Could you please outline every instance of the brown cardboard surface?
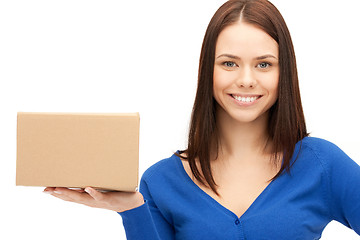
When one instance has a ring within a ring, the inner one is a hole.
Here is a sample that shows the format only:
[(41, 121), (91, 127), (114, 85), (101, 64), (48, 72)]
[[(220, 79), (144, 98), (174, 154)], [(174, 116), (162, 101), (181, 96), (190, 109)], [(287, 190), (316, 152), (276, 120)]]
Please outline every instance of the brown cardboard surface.
[(138, 185), (139, 137), (139, 113), (120, 114), (66, 113), (18, 113), (17, 124), (17, 153), (16, 176), (16, 185), (27, 186), (49, 186), (83, 188), (87, 186), (105, 190), (134, 191)]

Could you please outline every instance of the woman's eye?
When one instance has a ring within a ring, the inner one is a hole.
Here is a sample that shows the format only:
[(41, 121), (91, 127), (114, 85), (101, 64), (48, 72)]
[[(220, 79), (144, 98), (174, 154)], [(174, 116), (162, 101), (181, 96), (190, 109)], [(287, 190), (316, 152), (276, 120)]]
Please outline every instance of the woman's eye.
[(227, 61), (223, 63), (224, 66), (230, 68), (236, 67), (237, 66), (236, 63), (229, 61)]
[(261, 62), (263, 63), (260, 63), (256, 66), (262, 69), (269, 68), (267, 67), (271, 66), (271, 64), (266, 62)]

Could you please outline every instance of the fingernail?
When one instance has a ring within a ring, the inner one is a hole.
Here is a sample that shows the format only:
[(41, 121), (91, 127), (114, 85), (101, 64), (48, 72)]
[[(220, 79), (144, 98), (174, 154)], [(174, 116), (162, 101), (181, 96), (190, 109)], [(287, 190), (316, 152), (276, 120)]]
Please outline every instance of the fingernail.
[(54, 191), (55, 194), (60, 194), (58, 195), (62, 194), (62, 193), (58, 191)]
[(90, 194), (90, 189), (89, 188), (85, 188), (84, 191)]

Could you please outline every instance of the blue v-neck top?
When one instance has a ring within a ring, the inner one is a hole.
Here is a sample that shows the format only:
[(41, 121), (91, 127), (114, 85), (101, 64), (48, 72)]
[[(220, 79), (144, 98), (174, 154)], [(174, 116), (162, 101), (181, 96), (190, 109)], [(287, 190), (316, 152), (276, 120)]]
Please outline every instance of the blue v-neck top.
[(269, 184), (240, 218), (235, 214), (220, 204), (198, 187), (186, 173), (180, 158), (174, 155), (155, 164), (146, 171), (141, 179), (140, 190), (146, 202), (140, 207), (120, 213), (128, 240), (159, 240), (170, 240), (174, 239), (183, 240), (217, 240), (221, 239), (232, 240), (286, 240), (293, 239), (306, 240), (320, 239), (323, 230), (330, 221), (335, 220), (354, 230), (360, 235), (360, 166), (336, 146), (328, 141), (311, 137), (306, 137), (296, 145), (295, 152), (299, 154), (289, 173), (285, 172)]

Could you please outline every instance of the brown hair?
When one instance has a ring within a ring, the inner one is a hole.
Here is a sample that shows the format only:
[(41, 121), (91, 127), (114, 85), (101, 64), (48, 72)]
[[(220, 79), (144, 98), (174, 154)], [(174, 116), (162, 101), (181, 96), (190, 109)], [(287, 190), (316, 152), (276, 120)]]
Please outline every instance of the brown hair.
[[(216, 102), (213, 96), (213, 77), (215, 54), (216, 41), (221, 31), (226, 27), (237, 22), (242, 16), (242, 21), (252, 24), (260, 28), (272, 37), (279, 44), (279, 65), (280, 71), (278, 89), (278, 98), (275, 104), (270, 108), (269, 113), (268, 133), (270, 138), (273, 143), (273, 155), (272, 159), (273, 163), (278, 162), (281, 152), (283, 156), (283, 163), (279, 171), (272, 180), (277, 178), (285, 170), (290, 171), (290, 162), (297, 142), (301, 140), (308, 135), (302, 108), (294, 49), (289, 31), (284, 20), (276, 7), (266, 0), (230, 0), (222, 5), (216, 12), (210, 22), (206, 31), (201, 51), (199, 66), (197, 91), (191, 117), (190, 127), (188, 139), (188, 148), (184, 151), (180, 151), (178, 155), (186, 159), (189, 163), (193, 175), (201, 184), (208, 185), (217, 194), (215, 182), (211, 171), (210, 158), (213, 153), (217, 156), (219, 146), (216, 127)], [(196, 163), (198, 159), (201, 168), (201, 172)], [(185, 153), (186, 157), (180, 154)]]

